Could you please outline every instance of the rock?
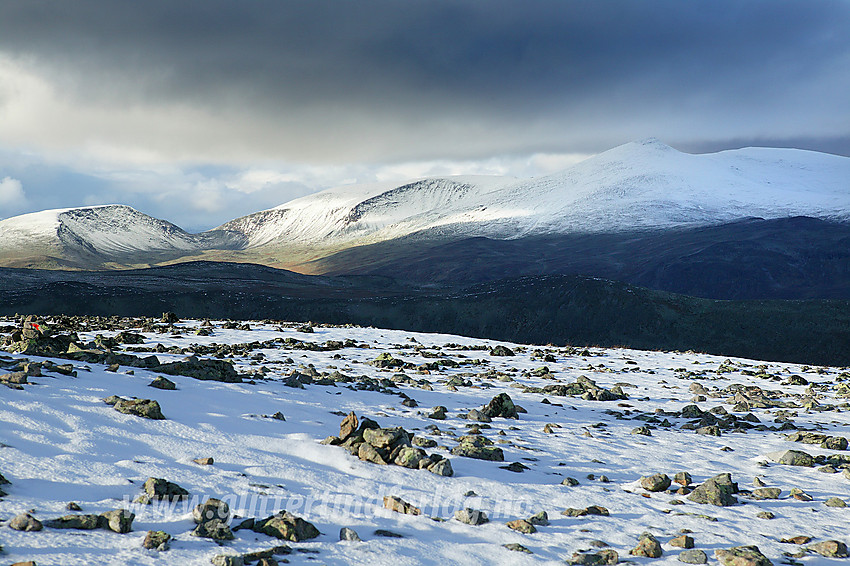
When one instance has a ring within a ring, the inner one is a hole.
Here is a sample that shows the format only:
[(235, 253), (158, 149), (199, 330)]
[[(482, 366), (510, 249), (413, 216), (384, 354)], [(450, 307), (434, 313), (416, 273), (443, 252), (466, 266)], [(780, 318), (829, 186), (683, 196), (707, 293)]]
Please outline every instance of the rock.
[(529, 554), (533, 554), (533, 552), (527, 548), (520, 544), (516, 543), (509, 543), (501, 545), (505, 548), (512, 551), (521, 552)]
[(767, 520), (775, 519), (775, 514), (769, 511), (761, 511), (756, 514), (756, 517), (759, 518)]
[(449, 460), (444, 458), (428, 466), (427, 469), (428, 471), (437, 475), (448, 477), (453, 476), (453, 469)]
[(158, 376), (148, 385), (151, 387), (163, 390), (176, 390), (176, 384), (170, 380), (162, 376)]
[(9, 485), (12, 483), (7, 479), (6, 479), (1, 473), (0, 476), (0, 485)]
[(181, 361), (177, 361), (159, 365), (150, 368), (153, 372), (164, 373), (170, 375), (181, 375), (200, 380), (204, 380), (217, 381), (229, 383), (241, 383), (242, 379), (237, 372), (231, 362), (223, 360), (213, 359), (200, 359), (194, 356), (192, 356)]
[(360, 542), (361, 540), (357, 532), (352, 529), (347, 527), (340, 528), (339, 539), (341, 541), (347, 541)]
[(376, 448), (387, 448), (399, 441), (403, 437), (407, 438), (407, 434), (402, 427), (396, 427), (392, 428), (365, 429), (363, 432), (363, 437), (366, 442)]
[(427, 458), (426, 453), (422, 449), (409, 446), (404, 446), (399, 451), (397, 456), (393, 461), (394, 464), (411, 469), (418, 469), (420, 461)]
[(630, 555), (654, 558), (662, 557), (663, 551), (661, 545), (657, 539), (649, 533), (642, 534), (636, 547), (630, 551)]
[(99, 523), (102, 528), (106, 528), (117, 533), (129, 533), (132, 529), (132, 523), (136, 515), (124, 509), (118, 509), (101, 514)]
[(117, 411), (126, 414), (137, 416), (154, 420), (165, 420), (158, 402), (154, 400), (144, 399), (134, 399), (130, 400), (120, 399), (112, 407)]
[(661, 473), (648, 476), (642, 477), (640, 481), (641, 488), (651, 492), (658, 492), (663, 491), (670, 487), (671, 483), (671, 479), (666, 474)]
[(533, 524), (528, 521), (524, 519), (518, 519), (506, 523), (506, 526), (511, 529), (525, 534), (531, 534), (537, 532), (537, 530)]
[(358, 457), (362, 460), (382, 465), (387, 465), (387, 463), (372, 445), (366, 442), (362, 442), (358, 448)]
[(160, 322), (167, 324), (173, 324), (179, 322), (179, 317), (173, 312), (164, 312), (161, 317)]
[(545, 511), (541, 511), (536, 514), (528, 518), (528, 522), (536, 526), (548, 526), (550, 523), (548, 519), (548, 515)]
[(843, 437), (829, 437), (823, 441), (820, 446), (822, 448), (832, 450), (847, 450), (848, 446), (848, 440)]
[(73, 502), (69, 502), (66, 506), (66, 509), (70, 511), (82, 511), (82, 509), (80, 505), (75, 502), (71, 501)]
[(243, 555), (243, 559), (246, 564), (248, 564), (259, 561), (258, 566), (262, 566), (264, 560), (267, 564), (271, 564), (268, 561), (274, 560), (273, 556), (282, 555), (288, 555), (293, 553), (292, 548), (287, 545), (280, 545), (264, 550), (251, 552)]
[(28, 513), (24, 513), (16, 516), (9, 522), (8, 526), (13, 530), (22, 531), (33, 532), (42, 530), (43, 524)]
[(831, 507), (836, 507), (840, 508), (847, 507), (847, 503), (842, 499), (838, 497), (830, 497), (825, 501), (825, 505)]
[(193, 460), (193, 462), (199, 465), (213, 465), (215, 460), (211, 457), (204, 457), (202, 458), (198, 458)]
[(791, 488), (789, 495), (793, 498), (800, 501), (811, 501), (813, 500), (812, 496), (802, 490), (798, 488)]
[(574, 553), (566, 562), (571, 565), (582, 566), (613, 565), (618, 563), (619, 559), (618, 553), (612, 549), (605, 549), (593, 553), (581, 552)]
[(191, 533), (192, 536), (211, 539), (216, 541), (231, 540), (235, 538), (229, 526), (225, 523), (217, 519), (214, 519), (198, 524), (195, 529)]
[(633, 429), (632, 428), (631, 434), (636, 435), (652, 436), (651, 430), (646, 426), (640, 426)]
[(506, 466), (500, 466), (501, 469), (505, 469), (517, 473), (521, 473), (530, 468), (527, 466), (519, 462), (514, 462)]
[(472, 421), (490, 423), (488, 422), (492, 422), (492, 419), (481, 411), (477, 410), (478, 409), (474, 409), (469, 411), (467, 415), (467, 419)]
[(731, 476), (727, 473), (723, 473), (707, 480), (696, 488), (686, 497), (691, 501), (703, 504), (711, 504), (719, 506), (729, 506), (739, 503), (732, 494), (737, 492), (737, 485), (731, 481)]
[(143, 542), (143, 547), (147, 549), (161, 551), (166, 551), (170, 547), (171, 535), (162, 531), (148, 531)]
[(69, 515), (45, 522), (44, 526), (57, 529), (71, 529), (90, 530), (97, 529), (100, 525), (100, 516), (92, 514), (84, 514), (82, 515)]
[(428, 418), (439, 420), (445, 420), (446, 416), (447, 408), (444, 406), (437, 406), (432, 409), (432, 412), (428, 416)]
[(225, 555), (223, 554), (214, 556), (211, 560), (212, 566), (244, 566), (244, 558), (240, 555)]
[(609, 512), (608, 509), (601, 506), (593, 505), (583, 509), (568, 508), (560, 513), (563, 515), (572, 517), (593, 516), (609, 516)]
[(492, 441), (480, 435), (462, 436), (460, 444), (450, 451), (454, 455), (471, 458), (492, 461), (504, 461), (504, 456), (503, 452), (500, 448), (492, 446)]
[(383, 501), (383, 506), (392, 511), (405, 514), (416, 515), (421, 515), (421, 510), (400, 498), (395, 496), (384, 496)]
[(492, 356), (513, 356), (516, 354), (512, 350), (502, 345), (498, 345), (491, 349), (489, 353)]
[(764, 487), (758, 488), (752, 491), (752, 498), (759, 500), (774, 499), (778, 499), (781, 493), (781, 489), (777, 488)]
[(693, 481), (691, 475), (687, 472), (678, 472), (674, 475), (673, 482), (686, 487), (691, 485)]
[(696, 549), (682, 551), (678, 556), (678, 561), (688, 564), (706, 564), (708, 561), (708, 557), (704, 551)]
[(413, 445), (423, 448), (432, 448), (437, 446), (437, 442), (435, 440), (421, 437), (422, 436), (415, 436), (411, 441)]
[(808, 546), (807, 549), (825, 557), (832, 557), (843, 558), (848, 556), (848, 550), (846, 544), (842, 542), (834, 540), (828, 540)]
[(562, 480), (561, 485), (569, 486), (571, 487), (578, 486), (580, 482), (576, 479), (571, 477), (567, 477)]
[(343, 420), (340, 425), (340, 432), (339, 437), (340, 441), (345, 441), (357, 431), (358, 427), (358, 420), (354, 412), (350, 412)]
[(493, 418), (498, 417), (518, 419), (518, 414), (516, 408), (509, 395), (505, 393), (501, 393), (495, 397), (483, 408), (481, 412), (488, 417)]
[(296, 542), (316, 538), (320, 533), (314, 525), (286, 511), (281, 511), (275, 515), (261, 521), (257, 521), (253, 528), (254, 531), (266, 534), (281, 539)]
[(374, 535), (378, 536), (390, 538), (404, 538), (404, 535), (391, 531), (383, 529), (378, 529), (374, 531)]
[(805, 544), (811, 541), (812, 537), (804, 535), (800, 535), (802, 536), (797, 536), (788, 538), (784, 538), (780, 540), (781, 543), (788, 544), (795, 544), (800, 545)]
[(484, 511), (476, 510), (468, 508), (457, 510), (454, 515), (455, 519), (463, 523), (477, 526), (489, 522), (489, 519), (487, 515)]
[(812, 456), (802, 451), (796, 450), (786, 450), (782, 451), (777, 451), (766, 454), (765, 457), (774, 462), (785, 465), (810, 467), (814, 466), (814, 460)]
[(229, 522), (230, 516), (229, 507), (227, 503), (215, 498), (209, 498), (206, 502), (199, 504), (193, 509), (192, 515), (195, 523), (200, 524), (215, 519), (225, 523)]
[(668, 544), (671, 546), (676, 547), (688, 549), (692, 549), (694, 546), (694, 539), (686, 534), (683, 534), (670, 540)]
[(146, 497), (148, 501), (157, 500), (178, 501), (188, 497), (189, 492), (178, 485), (161, 478), (156, 478), (150, 477), (145, 482), (143, 486), (145, 493), (143, 497)]
[(724, 549), (719, 549), (715, 550), (715, 556), (723, 566), (772, 566), (772, 562), (760, 552), (757, 546), (751, 545), (746, 545)]

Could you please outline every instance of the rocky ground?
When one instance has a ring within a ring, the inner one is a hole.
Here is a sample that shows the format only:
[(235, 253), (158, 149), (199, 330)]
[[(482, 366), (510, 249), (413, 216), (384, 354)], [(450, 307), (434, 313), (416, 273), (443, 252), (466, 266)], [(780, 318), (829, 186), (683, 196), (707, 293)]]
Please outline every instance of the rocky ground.
[(511, 564), (718, 563), (728, 566), (837, 563), (847, 556), (850, 490), (850, 453), (847, 449), (850, 373), (845, 369), (770, 363), (690, 353), (507, 344), (455, 336), (271, 321), (243, 322), (182, 320), (168, 312), (161, 319), (76, 317), (8, 317), (0, 322), (0, 563), (75, 564)]

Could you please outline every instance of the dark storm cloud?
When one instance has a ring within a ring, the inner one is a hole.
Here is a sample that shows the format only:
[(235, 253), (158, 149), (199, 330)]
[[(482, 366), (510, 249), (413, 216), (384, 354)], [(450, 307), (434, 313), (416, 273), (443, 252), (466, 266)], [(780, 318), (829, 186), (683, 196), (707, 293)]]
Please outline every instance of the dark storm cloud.
[[(704, 139), (838, 138), (850, 128), (845, 87), (850, 87), (850, 3), (798, 1), (507, 2), (498, 0), (447, 2), (179, 2), (171, 1), (132, 2), (5, 2), (0, 5), (0, 52), (34, 62), (73, 104), (92, 106), (188, 107), (203, 114), (173, 128), (176, 142), (191, 146), (186, 154), (203, 156), (205, 144), (224, 156), (229, 148), (266, 158), (271, 154), (309, 160), (465, 158), (538, 151), (598, 151), (631, 139), (655, 134), (672, 143), (698, 144)], [(212, 141), (202, 122), (207, 119), (221, 131), (222, 140)], [(157, 145), (156, 135), (140, 135), (141, 145)]]

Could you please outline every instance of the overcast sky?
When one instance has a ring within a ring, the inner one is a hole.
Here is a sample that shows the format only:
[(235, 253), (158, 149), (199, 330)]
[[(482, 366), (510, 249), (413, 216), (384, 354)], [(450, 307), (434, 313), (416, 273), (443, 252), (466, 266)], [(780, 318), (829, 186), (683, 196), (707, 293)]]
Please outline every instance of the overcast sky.
[(50, 208), (121, 202), (194, 231), (337, 184), (409, 178), (431, 174), (486, 173), (527, 176), (544, 174), (626, 142), (653, 136), (683, 151), (702, 152), (750, 145), (800, 147), (850, 156), (850, 2), (810, 0), (612, 1), (318, 1), (72, 1), (8, 0), (0, 3), (0, 218)]

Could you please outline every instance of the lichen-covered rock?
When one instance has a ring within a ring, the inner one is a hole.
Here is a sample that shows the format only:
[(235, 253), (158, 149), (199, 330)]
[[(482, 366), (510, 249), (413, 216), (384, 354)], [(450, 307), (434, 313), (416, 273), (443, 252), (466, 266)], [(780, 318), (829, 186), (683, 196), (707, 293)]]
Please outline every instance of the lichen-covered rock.
[(690, 549), (694, 547), (694, 539), (686, 534), (683, 534), (670, 540), (668, 544), (671, 546), (681, 548)]
[(641, 487), (646, 490), (652, 492), (658, 492), (663, 491), (670, 487), (671, 483), (671, 479), (666, 474), (660, 473), (642, 477), (640, 480)]
[(284, 510), (272, 516), (260, 521), (255, 522), (253, 529), (254, 531), (278, 538), (284, 540), (295, 542), (316, 538), (320, 533), (316, 527), (307, 521)]
[(843, 558), (848, 556), (848, 549), (845, 543), (835, 540), (829, 540), (813, 544), (807, 547), (807, 549), (825, 557), (832, 557)]
[(342, 442), (346, 440), (356, 432), (358, 428), (358, 419), (354, 412), (350, 412), (343, 420), (340, 425), (340, 429), (339, 440)]
[(501, 417), (505, 418), (518, 419), (518, 414), (515, 406), (510, 397), (507, 393), (501, 393), (493, 398), (480, 412), (490, 418)]
[(163, 390), (176, 390), (176, 384), (170, 380), (162, 376), (158, 376), (148, 384), (151, 387)]
[(156, 400), (142, 399), (118, 399), (113, 406), (115, 410), (122, 413), (141, 417), (154, 420), (165, 420), (166, 417), (162, 414), (161, 408), (159, 404)]
[(370, 444), (365, 441), (358, 446), (358, 457), (362, 460), (382, 465), (387, 465), (387, 463), (378, 451)]
[(347, 527), (340, 528), (339, 540), (342, 541), (360, 542), (361, 540), (357, 532), (352, 529)]
[(524, 534), (531, 534), (537, 532), (537, 530), (533, 524), (527, 520), (523, 519), (517, 519), (506, 523), (506, 526), (511, 529)]
[(118, 509), (100, 514), (100, 526), (115, 532), (123, 534), (131, 531), (133, 522), (136, 515), (124, 509)]
[(148, 531), (143, 542), (142, 546), (147, 549), (161, 551), (165, 551), (169, 548), (172, 537), (163, 531)]
[(224, 382), (229, 383), (240, 383), (242, 380), (231, 362), (213, 359), (200, 359), (194, 356), (192, 356), (181, 361), (177, 361), (159, 365), (150, 369), (156, 372), (172, 375), (180, 375), (194, 378), (200, 380), (207, 380)]
[(202, 538), (207, 538), (218, 541), (228, 540), (232, 540), (235, 538), (229, 526), (225, 523), (217, 519), (213, 519), (199, 524), (195, 528), (190, 535)]
[(630, 555), (654, 558), (658, 558), (662, 556), (663, 552), (660, 542), (650, 533), (642, 534), (636, 547), (630, 551)]
[(24, 513), (16, 516), (9, 522), (8, 526), (14, 530), (32, 532), (42, 530), (43, 526), (41, 522), (28, 513)]
[(591, 505), (584, 509), (568, 508), (560, 513), (563, 515), (571, 517), (594, 516), (609, 516), (609, 510), (604, 507), (596, 505)]
[(765, 556), (761, 552), (757, 546), (751, 545), (746, 545), (724, 549), (719, 549), (715, 550), (715, 556), (723, 566), (773, 566), (772, 562)]
[(101, 525), (101, 521), (100, 516), (92, 514), (83, 514), (81, 515), (69, 515), (65, 516), (45, 522), (44, 526), (56, 529), (68, 529), (91, 530), (98, 529)]
[(398, 497), (394, 496), (384, 496), (383, 501), (383, 506), (392, 511), (404, 514), (417, 515), (421, 515), (421, 510), (413, 505)]
[(429, 465), (426, 469), (430, 472), (440, 476), (449, 477), (453, 476), (453, 469), (451, 463), (448, 459), (444, 458), (440, 460)]
[(209, 498), (204, 503), (196, 505), (192, 513), (193, 519), (196, 524), (200, 524), (215, 519), (227, 523), (230, 518), (230, 510), (227, 503), (215, 498)]
[(515, 356), (515, 352), (505, 346), (501, 345), (498, 345), (493, 348), (489, 352), (491, 356)]
[(708, 561), (708, 557), (704, 551), (697, 549), (691, 549), (681, 552), (678, 556), (678, 561), (688, 564), (706, 564)]
[(738, 492), (737, 485), (731, 481), (731, 475), (727, 473), (722, 473), (707, 480), (697, 487), (692, 493), (688, 495), (688, 499), (695, 502), (703, 504), (711, 504), (719, 506), (730, 506), (739, 503), (733, 494)]
[(403, 438), (408, 438), (405, 430), (401, 427), (388, 428), (368, 429), (363, 431), (363, 435), (364, 441), (376, 448), (387, 448)]
[(752, 490), (752, 497), (757, 500), (776, 499), (780, 497), (781, 492), (781, 488), (762, 487)]
[(397, 465), (408, 468), (414, 469), (418, 469), (420, 461), (427, 458), (425, 451), (419, 448), (406, 446), (401, 448), (401, 449), (393, 462)]
[(211, 563), (215, 566), (244, 566), (245, 562), (243, 556), (239, 555), (228, 555), (222, 554), (214, 556), (211, 560)]
[(139, 502), (145, 503), (155, 500), (179, 501), (189, 496), (189, 492), (175, 483), (159, 478), (150, 477), (145, 482), (143, 486), (144, 494), (139, 498)]
[(603, 549), (595, 552), (577, 552), (567, 559), (567, 563), (574, 566), (591, 566), (614, 565), (619, 563), (619, 555), (614, 549)]
[(463, 523), (471, 525), (480, 525), (489, 522), (489, 519), (487, 515), (484, 511), (476, 510), (468, 508), (457, 510), (454, 515), (455, 519)]
[(785, 450), (783, 451), (772, 452), (764, 455), (770, 460), (776, 463), (786, 465), (808, 467), (814, 466), (814, 458), (807, 453), (797, 450)]
[(454, 447), (451, 451), (452, 455), (491, 461), (504, 461), (504, 453), (500, 448), (492, 446), (492, 441), (480, 435), (469, 435), (461, 438), (458, 446)]

